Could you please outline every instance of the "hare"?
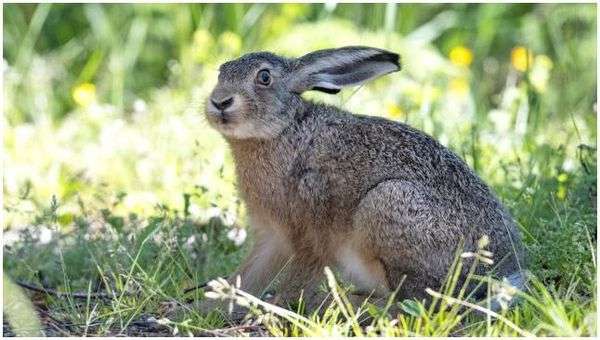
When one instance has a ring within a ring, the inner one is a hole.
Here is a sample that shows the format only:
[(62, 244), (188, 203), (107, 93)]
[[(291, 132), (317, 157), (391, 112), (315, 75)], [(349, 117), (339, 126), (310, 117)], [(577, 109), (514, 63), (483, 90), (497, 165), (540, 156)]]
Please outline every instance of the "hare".
[(246, 205), (254, 244), (250, 254), (230, 280), (240, 277), (242, 290), (259, 296), (281, 273), (277, 292), (288, 302), (302, 295), (309, 306), (317, 306), (322, 298), (319, 288), (325, 265), (338, 271), (342, 279), (354, 287), (353, 297), (385, 298), (395, 291), (400, 299), (428, 299), (425, 288), (440, 289), (460, 245), (467, 251), (476, 249), (478, 240), (486, 234), (490, 239), (488, 250), (493, 253), (496, 264), (492, 272), (499, 278), (506, 277), (520, 288), (523, 281), (522, 273), (523, 249), (519, 233), (512, 219), (488, 187), (459, 157), (426, 134), (405, 124), (380, 118), (352, 114), (337, 107), (309, 101), (302, 98), (301, 93), (312, 90), (333, 94), (348, 86), (355, 86), (380, 76), (400, 70), (399, 55), (377, 48), (353, 46), (315, 51), (299, 58), (286, 58), (267, 52), (250, 53), (220, 66), (218, 83), (206, 103), (206, 117), (209, 124), (223, 135), (230, 147), (234, 160), (239, 193)]

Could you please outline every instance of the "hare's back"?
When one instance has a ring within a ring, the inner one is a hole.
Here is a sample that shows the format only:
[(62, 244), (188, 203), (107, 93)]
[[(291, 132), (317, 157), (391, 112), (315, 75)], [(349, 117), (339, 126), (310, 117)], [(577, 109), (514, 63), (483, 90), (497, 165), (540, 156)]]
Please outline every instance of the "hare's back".
[(367, 189), (385, 180), (398, 179), (418, 182), (422, 185), (437, 187), (443, 186), (463, 191), (485, 186), (464, 161), (430, 136), (405, 124), (381, 118), (346, 114), (331, 114), (320, 117), (314, 136), (312, 154), (316, 166), (334, 177), (357, 186), (356, 180)]
[(380, 118), (342, 114), (321, 115), (311, 145), (308, 149), (306, 167), (318, 172), (327, 184), (327, 199), (338, 209), (355, 209), (368, 192), (383, 182), (394, 180), (413, 183), (423, 190), (432, 201), (440, 202), (438, 208), (451, 207), (472, 223), (485, 224), (484, 229), (495, 228), (494, 224), (502, 223), (502, 206), (488, 187), (458, 156), (426, 134), (404, 124)]

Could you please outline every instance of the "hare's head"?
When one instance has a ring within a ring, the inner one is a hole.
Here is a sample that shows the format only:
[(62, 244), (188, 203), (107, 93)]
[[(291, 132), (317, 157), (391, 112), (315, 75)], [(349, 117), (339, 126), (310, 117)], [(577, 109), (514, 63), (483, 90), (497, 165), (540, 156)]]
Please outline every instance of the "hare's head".
[(366, 47), (346, 47), (342, 48), (322, 50), (310, 53), (300, 58), (284, 58), (268, 52), (262, 52), (246, 54), (238, 59), (224, 63), (220, 68), (218, 83), (206, 103), (206, 113), (209, 123), (227, 137), (238, 139), (252, 138), (267, 139), (275, 137), (292, 122), (299, 111), (303, 110), (303, 103), (300, 94), (309, 90), (316, 90), (333, 94), (339, 92), (342, 87), (358, 85), (377, 77), (400, 69), (399, 55), (384, 50)]

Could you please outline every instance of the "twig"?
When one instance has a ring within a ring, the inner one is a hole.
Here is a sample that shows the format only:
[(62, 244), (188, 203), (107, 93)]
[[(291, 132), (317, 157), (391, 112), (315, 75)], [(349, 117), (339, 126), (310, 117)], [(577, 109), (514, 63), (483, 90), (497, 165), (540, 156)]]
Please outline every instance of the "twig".
[[(114, 297), (110, 294), (106, 293), (85, 293), (75, 292), (73, 293), (61, 292), (51, 289), (37, 286), (20, 281), (16, 281), (17, 284), (22, 287), (29, 290), (43, 293), (54, 296), (61, 297), (70, 297), (78, 299), (89, 299), (87, 298), (96, 299), (111, 299)], [(126, 294), (126, 296), (130, 296), (133, 294)]]
[[(184, 294), (187, 294), (195, 290), (202, 289), (202, 288), (206, 288), (208, 284), (208, 283), (211, 280), (207, 281), (206, 281), (203, 283), (193, 287), (185, 289), (184, 292)], [(227, 279), (226, 277), (225, 279)]]
[[(70, 297), (78, 299), (111, 299), (115, 297), (108, 293), (83, 293), (77, 292), (73, 293), (61, 292), (48, 288), (36, 286), (31, 284), (20, 281), (16, 281), (17, 284), (23, 288), (33, 291), (39, 292), (54, 296), (61, 297)], [(184, 294), (187, 294), (195, 290), (206, 288), (208, 281), (201, 284), (184, 290)], [(132, 296), (133, 294), (128, 293), (124, 293), (124, 296)]]

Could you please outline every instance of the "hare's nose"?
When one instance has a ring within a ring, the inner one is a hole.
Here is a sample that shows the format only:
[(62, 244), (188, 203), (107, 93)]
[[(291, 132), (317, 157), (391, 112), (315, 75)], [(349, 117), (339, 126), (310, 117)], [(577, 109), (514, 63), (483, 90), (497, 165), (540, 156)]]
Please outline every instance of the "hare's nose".
[(216, 100), (212, 98), (210, 100), (211, 102), (216, 108), (220, 110), (224, 110), (231, 106), (233, 102), (233, 97), (228, 97), (228, 98), (220, 100)]

